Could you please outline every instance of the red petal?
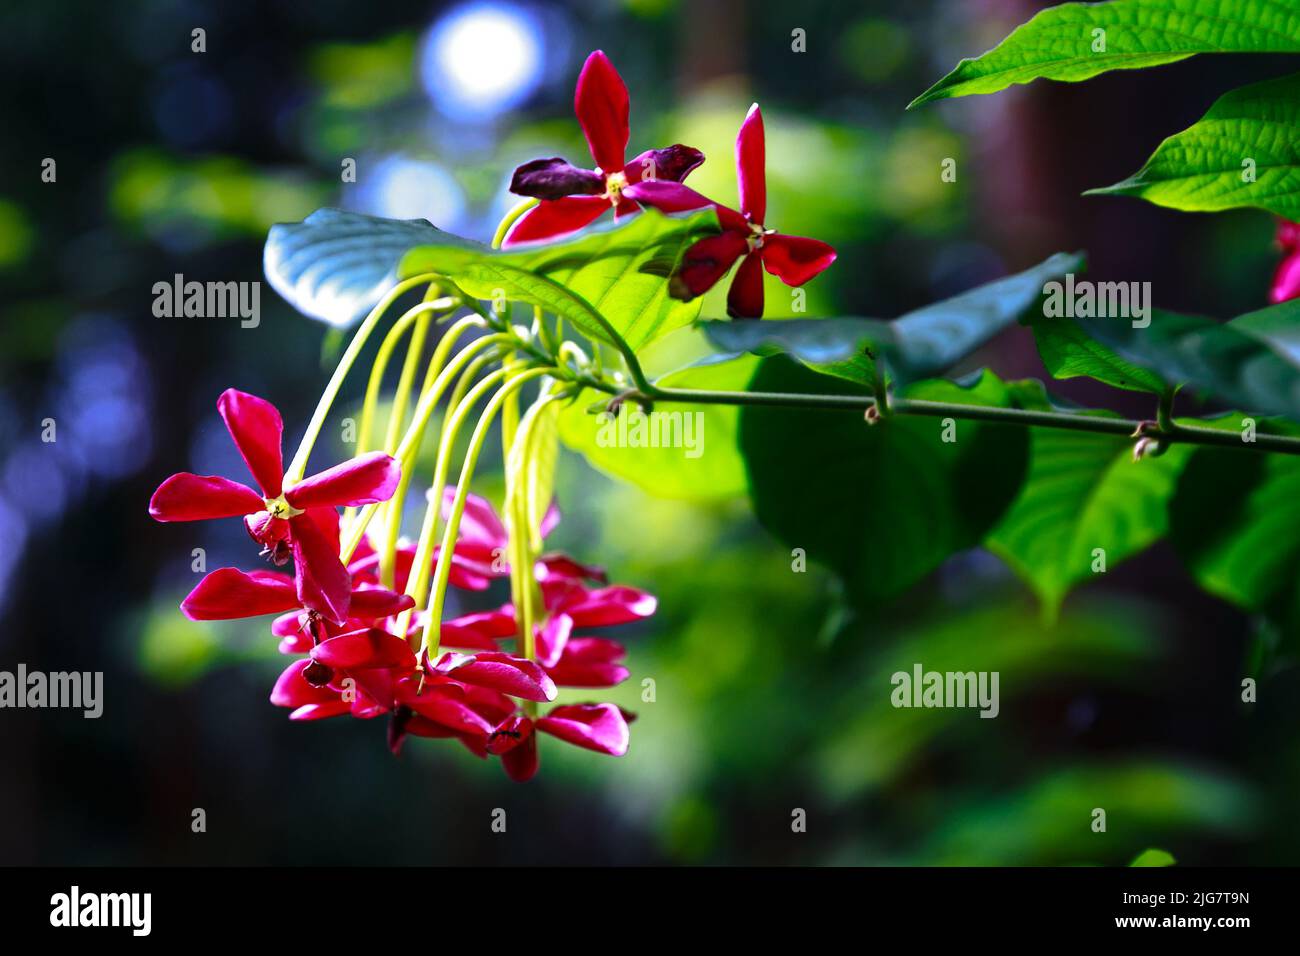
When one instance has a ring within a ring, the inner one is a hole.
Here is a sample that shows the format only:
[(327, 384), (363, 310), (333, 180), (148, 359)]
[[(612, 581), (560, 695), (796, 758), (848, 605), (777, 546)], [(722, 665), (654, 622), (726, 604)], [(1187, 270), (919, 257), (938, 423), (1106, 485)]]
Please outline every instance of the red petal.
[(536, 733), (531, 733), (524, 737), (519, 745), (502, 754), (501, 759), (503, 768), (510, 779), (517, 782), (525, 782), (531, 779), (536, 773), (539, 765)]
[(536, 728), (577, 746), (615, 756), (623, 756), (627, 751), (630, 737), (627, 724), (619, 708), (615, 704), (596, 704), (568, 705), (557, 707), (536, 722)]
[(470, 656), (449, 652), (440, 657), (431, 668), (434, 672), (464, 683), (486, 687), (511, 696), (527, 700), (546, 702), (553, 701), (557, 695), (555, 684), (542, 668), (534, 661), (499, 652), (485, 652)]
[(544, 200), (529, 210), (516, 221), (503, 241), (503, 248), (527, 242), (547, 240), (577, 231), (592, 222), (611, 208), (609, 201), (602, 197), (572, 196), (556, 200)]
[[(458, 547), (463, 544), (478, 544), (490, 548), (503, 547), (508, 544), (508, 534), (494, 507), (488, 500), (471, 492), (467, 496), (459, 528)], [(457, 490), (456, 486), (449, 486), (444, 489), (440, 509), (442, 520), (446, 521), (450, 516)]]
[(614, 641), (596, 637), (575, 637), (570, 639), (559, 662), (546, 670), (557, 685), (576, 687), (612, 687), (626, 680), (630, 673), (627, 668), (618, 663), (626, 654), (625, 647)]
[(150, 515), (159, 522), (188, 521), (241, 516), (256, 512), (265, 507), (263, 500), (254, 490), (244, 485), (219, 476), (201, 476), (188, 473), (178, 473), (167, 478), (153, 494), (149, 507)]
[(763, 270), (761, 257), (752, 253), (744, 257), (732, 281), (727, 298), (727, 311), (732, 318), (761, 318), (764, 308)]
[(496, 755), (505, 754), (525, 743), (533, 732), (533, 721), (524, 715), (515, 713), (505, 718), (493, 731), (487, 743), (487, 752)]
[(349, 617), (354, 620), (372, 621), (388, 617), (414, 607), (414, 599), (409, 595), (378, 587), (366, 587), (353, 590), (349, 610)]
[(395, 459), (382, 452), (370, 452), (340, 464), (307, 478), (286, 492), (285, 499), (295, 508), (305, 510), (310, 508), (344, 506), (358, 507), (385, 501), (392, 497), (400, 479), (400, 467)]
[(496, 610), (465, 615), (441, 624), (440, 643), (449, 647), (478, 649), (497, 650), (497, 639), (515, 636), (517, 628), (512, 607), (507, 606)]
[(603, 51), (598, 50), (589, 55), (578, 78), (574, 106), (577, 117), (588, 143), (591, 154), (601, 172), (608, 174), (621, 171), (624, 167), (625, 151), (629, 137), (629, 97), (625, 84)]
[(305, 705), (327, 703), (339, 700), (339, 694), (327, 687), (318, 687), (307, 682), (302, 676), (302, 671), (313, 662), (309, 657), (293, 661), (279, 676), (270, 696), (271, 703), (277, 706), (298, 708)]
[(316, 522), (306, 513), (289, 518), (293, 554), (297, 578), (298, 595), (303, 606), (317, 611), (329, 621), (339, 625), (347, 619), (352, 591), (351, 576), (340, 560), (337, 546), (329, 541)]
[(617, 585), (591, 591), (583, 590), (566, 599), (562, 612), (572, 619), (574, 628), (610, 626), (647, 618), (654, 614), (657, 607), (657, 599), (648, 593), (628, 586)]
[(228, 620), (283, 612), (299, 606), (293, 581), (289, 576), (269, 571), (257, 571), (246, 573), (231, 567), (216, 570), (206, 575), (181, 603), (181, 610), (191, 620)]
[(330, 667), (350, 671), (376, 668), (415, 669), (416, 658), (406, 641), (377, 628), (369, 628), (337, 636), (321, 642), (311, 652), (312, 658)]
[(725, 231), (719, 235), (708, 237), (697, 242), (686, 251), (678, 268), (670, 280), (670, 294), (675, 298), (686, 301), (703, 294), (714, 286), (727, 272), (739, 257), (748, 251), (748, 244), (744, 235), (735, 231)]
[(738, 133), (735, 150), (740, 202), (740, 209), (753, 223), (762, 224), (765, 220), (766, 210), (765, 159), (765, 143), (764, 126), (759, 106), (755, 103), (751, 107)]
[(608, 580), (604, 569), (593, 565), (584, 565), (563, 554), (556, 553), (541, 556), (535, 566), (535, 574), (539, 583), (545, 583), (551, 580), (578, 580), (587, 579), (604, 583)]
[(1300, 252), (1294, 252), (1288, 256), (1280, 263), (1270, 288), (1269, 299), (1270, 303), (1279, 303), (1300, 297)]
[(417, 693), (414, 681), (403, 681), (398, 686), (397, 695), (399, 700), (418, 714), (461, 733), (467, 733), (485, 737), (493, 731), (497, 721), (490, 721), (476, 711), (471, 705), (462, 689), (456, 685), (440, 684), (425, 687), (422, 693)]
[(836, 260), (836, 252), (830, 245), (815, 239), (774, 234), (765, 237), (761, 252), (763, 263), (768, 272), (776, 276), (790, 286), (802, 285), (830, 266)]
[(660, 180), (649, 180), (627, 186), (623, 191), (623, 196), (645, 206), (652, 207), (665, 214), (671, 214), (706, 208), (717, 204), (701, 194), (677, 182)]
[(537, 632), (536, 653), (538, 662), (544, 667), (548, 668), (558, 663), (570, 638), (574, 625), (573, 621), (567, 614), (560, 613), (552, 615), (545, 625)]
[(217, 404), (218, 410), (235, 444), (254, 478), (267, 498), (276, 498), (281, 494), (283, 477), (282, 448), (283, 423), (279, 412), (271, 403), (256, 396), (233, 389), (227, 389), (220, 397)]

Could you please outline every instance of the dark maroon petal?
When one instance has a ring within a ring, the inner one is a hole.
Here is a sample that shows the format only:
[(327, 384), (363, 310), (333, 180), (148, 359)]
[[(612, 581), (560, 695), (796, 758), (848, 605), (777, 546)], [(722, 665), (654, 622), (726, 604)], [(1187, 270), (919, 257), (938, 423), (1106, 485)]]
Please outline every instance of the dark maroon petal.
[(671, 214), (701, 209), (717, 205), (714, 201), (691, 189), (677, 182), (655, 180), (641, 182), (629, 185), (621, 192), (624, 197), (646, 206), (652, 207), (665, 214)]
[(693, 170), (703, 163), (705, 158), (703, 153), (697, 149), (679, 144), (665, 148), (645, 151), (626, 164), (624, 171), (629, 183), (656, 180), (676, 182), (680, 183)]
[(434, 672), (464, 683), (486, 687), (520, 699), (544, 702), (553, 701), (557, 695), (555, 684), (542, 668), (534, 661), (499, 652), (484, 652), (469, 656), (448, 651), (431, 666)]
[(279, 411), (269, 402), (256, 396), (233, 389), (227, 389), (220, 397), (217, 404), (218, 410), (235, 444), (254, 478), (262, 490), (264, 498), (276, 498), (281, 494), (283, 477), (282, 444), (283, 423)]
[(309, 515), (300, 513), (289, 520), (298, 594), (302, 606), (317, 611), (330, 622), (340, 624), (347, 619), (352, 591), (351, 576), (341, 562), (337, 548)]
[(562, 608), (563, 614), (571, 618), (574, 628), (610, 626), (647, 618), (653, 615), (657, 607), (656, 598), (647, 592), (627, 586), (616, 585), (594, 590), (584, 590), (569, 597)]
[(219, 476), (201, 476), (188, 473), (178, 473), (167, 478), (153, 494), (149, 507), (150, 516), (161, 522), (188, 521), (241, 516), (255, 512), (265, 507), (263, 499), (252, 488)]
[(539, 765), (536, 733), (531, 733), (524, 737), (519, 745), (502, 754), (501, 761), (503, 768), (510, 779), (517, 782), (525, 782), (531, 779), (537, 772)]
[(227, 620), (281, 613), (299, 606), (293, 581), (289, 576), (269, 571), (244, 572), (232, 567), (216, 570), (206, 575), (181, 603), (181, 610), (191, 620)]
[(830, 245), (814, 239), (775, 234), (764, 237), (761, 253), (764, 268), (790, 286), (802, 285), (830, 266), (836, 260), (836, 252)]
[(580, 73), (576, 86), (574, 108), (580, 125), (588, 142), (591, 154), (601, 172), (608, 174), (621, 171), (624, 165), (625, 151), (629, 136), (629, 98), (625, 84), (603, 51), (598, 50), (589, 55)]
[(573, 195), (601, 196), (606, 190), (605, 179), (599, 173), (573, 166), (560, 157), (530, 161), (516, 168), (509, 189), (515, 194), (549, 200), (554, 200)]
[(719, 235), (702, 239), (690, 247), (683, 256), (682, 262), (670, 280), (669, 293), (675, 298), (686, 301), (701, 295), (713, 287), (727, 272), (739, 257), (748, 251), (748, 244), (744, 234), (734, 231), (725, 231)]
[(544, 200), (521, 216), (511, 228), (502, 244), (504, 248), (527, 242), (547, 240), (569, 234), (581, 229), (599, 217), (611, 208), (610, 202), (603, 197), (571, 196), (556, 200)]
[(352, 593), (349, 614), (350, 619), (371, 621), (388, 617), (414, 607), (414, 599), (409, 595), (378, 587), (355, 588)]
[(751, 107), (738, 133), (735, 150), (740, 203), (740, 210), (753, 222), (761, 225), (766, 217), (765, 138), (763, 121), (759, 107), (756, 102)]
[(312, 658), (330, 667), (350, 671), (378, 668), (415, 669), (417, 659), (406, 641), (378, 628), (367, 628), (334, 637), (321, 642), (311, 652)]
[(1280, 263), (1274, 277), (1270, 288), (1269, 299), (1270, 303), (1279, 303), (1300, 297), (1300, 251), (1290, 254)]
[(626, 720), (618, 707), (612, 704), (597, 704), (567, 705), (554, 708), (545, 716), (536, 720), (536, 728), (577, 746), (615, 756), (622, 756), (627, 752), (630, 736)]
[(400, 467), (397, 461), (383, 452), (371, 452), (347, 461), (307, 478), (287, 491), (284, 498), (296, 509), (342, 506), (355, 507), (386, 501), (394, 494), (400, 479)]
[(761, 256), (751, 253), (743, 258), (729, 288), (727, 300), (727, 311), (731, 317), (744, 319), (761, 318), (764, 308), (763, 269)]
[(507, 717), (494, 729), (487, 742), (487, 752), (496, 755), (503, 755), (523, 744), (533, 734), (533, 721), (525, 715), (515, 713)]

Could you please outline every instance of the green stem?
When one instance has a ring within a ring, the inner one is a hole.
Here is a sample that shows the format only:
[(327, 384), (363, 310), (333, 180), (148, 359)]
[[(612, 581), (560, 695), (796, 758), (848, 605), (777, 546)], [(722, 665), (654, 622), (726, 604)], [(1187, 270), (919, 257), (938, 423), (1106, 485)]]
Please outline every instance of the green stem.
[(538, 200), (530, 198), (524, 200), (509, 210), (500, 222), (492, 241), (492, 248), (496, 249), (500, 248), (509, 230), (522, 215), (538, 204)]

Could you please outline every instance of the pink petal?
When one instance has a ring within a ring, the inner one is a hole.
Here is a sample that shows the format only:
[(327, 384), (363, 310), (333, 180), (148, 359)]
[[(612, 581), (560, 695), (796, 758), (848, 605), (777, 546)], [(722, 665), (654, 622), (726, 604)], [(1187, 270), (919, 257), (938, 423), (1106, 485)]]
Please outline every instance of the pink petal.
[(566, 613), (553, 614), (537, 634), (536, 651), (537, 660), (544, 667), (550, 668), (559, 662), (572, 633), (574, 622)]
[(491, 733), (496, 723), (479, 714), (470, 704), (461, 688), (455, 685), (441, 684), (426, 686), (422, 692), (417, 693), (417, 686), (412, 680), (399, 683), (397, 694), (399, 700), (418, 714), (461, 733), (467, 733), (485, 737)]
[(611, 208), (609, 201), (602, 197), (572, 196), (556, 200), (543, 200), (520, 217), (511, 228), (502, 243), (503, 247), (509, 247), (523, 243), (547, 240), (576, 232), (595, 220)]
[(627, 679), (630, 673), (627, 668), (618, 663), (627, 653), (618, 642), (596, 637), (575, 637), (570, 639), (559, 662), (546, 670), (557, 685), (575, 687), (609, 687), (617, 685)]
[(414, 599), (409, 595), (378, 587), (355, 588), (352, 593), (349, 614), (350, 619), (372, 621), (394, 615), (414, 607)]
[(355, 671), (373, 668), (415, 669), (417, 659), (406, 641), (378, 628), (369, 628), (337, 636), (321, 642), (311, 652), (312, 658), (330, 667), (342, 670)]
[(759, 106), (756, 102), (751, 106), (738, 134), (735, 151), (740, 202), (740, 209), (753, 223), (762, 224), (766, 216), (765, 151), (764, 124)]
[(400, 479), (400, 466), (396, 460), (381, 452), (371, 452), (339, 464), (306, 479), (286, 492), (285, 497), (289, 504), (298, 509), (341, 506), (356, 507), (387, 501), (394, 494)]
[(341, 562), (337, 546), (329, 540), (318, 524), (306, 513), (290, 518), (292, 548), (297, 578), (298, 595), (302, 606), (315, 610), (328, 620), (339, 625), (347, 619), (351, 599), (352, 585), (351, 576)]
[(764, 308), (763, 270), (761, 256), (751, 253), (743, 258), (740, 266), (732, 280), (727, 299), (727, 311), (732, 318), (761, 318)]
[(310, 684), (302, 675), (302, 671), (313, 662), (309, 657), (292, 662), (281, 674), (275, 684), (270, 696), (271, 703), (277, 706), (295, 708), (310, 704), (328, 703), (339, 700), (339, 694), (327, 687), (320, 687)]
[(629, 137), (629, 97), (625, 84), (603, 51), (598, 50), (589, 55), (580, 73), (576, 86), (574, 108), (580, 125), (588, 142), (591, 154), (601, 172), (608, 174), (621, 171), (624, 167), (625, 151)]
[(554, 580), (595, 580), (603, 583), (607, 581), (605, 569), (592, 565), (584, 565), (563, 554), (556, 553), (541, 556), (535, 566), (535, 576), (539, 583), (544, 583)]
[(238, 450), (266, 498), (276, 498), (281, 494), (283, 477), (282, 448), (283, 423), (279, 412), (271, 403), (258, 397), (232, 388), (222, 393), (217, 404), (218, 410)]
[(572, 619), (573, 628), (610, 626), (647, 618), (653, 615), (657, 607), (657, 599), (648, 593), (628, 586), (617, 585), (591, 591), (583, 590), (580, 594), (567, 600), (562, 612)]
[(1270, 288), (1269, 299), (1270, 303), (1279, 303), (1300, 297), (1300, 250), (1290, 254), (1280, 263)]
[(703, 294), (714, 286), (728, 271), (738, 258), (746, 253), (749, 247), (744, 234), (736, 231), (724, 231), (720, 235), (708, 237), (697, 242), (686, 251), (678, 268), (670, 279), (670, 294), (675, 298), (686, 301)]
[[(508, 533), (490, 501), (473, 493), (468, 493), (459, 528), (458, 544), (476, 544), (491, 548), (505, 547), (508, 543)], [(444, 489), (440, 509), (441, 516), (444, 522), (449, 518), (457, 491), (453, 485)]]
[(649, 180), (627, 186), (622, 192), (623, 196), (645, 206), (652, 207), (665, 214), (672, 214), (715, 206), (714, 202), (701, 194), (677, 182), (662, 180)]
[(432, 667), (432, 671), (461, 682), (490, 688), (500, 693), (527, 700), (548, 702), (554, 700), (557, 695), (555, 684), (534, 661), (499, 652), (484, 652), (471, 656), (449, 652), (440, 657)]
[(630, 734), (624, 716), (617, 706), (606, 703), (599, 704), (565, 705), (554, 708), (545, 716), (537, 720), (536, 728), (577, 746), (615, 756), (623, 756), (628, 749)]
[(790, 286), (802, 285), (830, 266), (836, 260), (836, 252), (830, 245), (815, 239), (774, 234), (765, 237), (761, 252), (763, 263), (768, 272), (776, 276)]
[(232, 567), (216, 569), (204, 577), (182, 602), (180, 606), (185, 616), (192, 620), (226, 620), (280, 613), (299, 606), (293, 581), (289, 576), (269, 571), (244, 572)]
[(503, 755), (524, 744), (533, 734), (533, 721), (525, 715), (515, 713), (505, 718), (493, 731), (487, 743), (487, 752), (496, 755)]
[(159, 522), (189, 521), (240, 516), (256, 512), (265, 507), (263, 499), (252, 488), (219, 476), (201, 476), (188, 473), (178, 473), (167, 478), (153, 494), (149, 507), (150, 515)]
[(309, 704), (298, 708), (289, 715), (289, 719), (296, 722), (303, 721), (310, 721), (338, 716), (348, 713), (350, 709), (349, 705), (340, 699), (330, 701), (317, 704)]
[(1278, 222), (1276, 238), (1281, 247), (1287, 251), (1294, 251), (1300, 248), (1300, 223), (1283, 219)]
[(510, 779), (517, 782), (525, 782), (531, 779), (537, 772), (539, 764), (537, 748), (537, 738), (535, 733), (530, 733), (522, 739), (520, 745), (513, 748), (502, 754), (501, 761), (503, 768)]
[(507, 606), (496, 610), (465, 615), (442, 623), (440, 633), (440, 644), (450, 647), (460, 648), (483, 649), (494, 651), (498, 649), (497, 639), (516, 636), (517, 627), (512, 607)]

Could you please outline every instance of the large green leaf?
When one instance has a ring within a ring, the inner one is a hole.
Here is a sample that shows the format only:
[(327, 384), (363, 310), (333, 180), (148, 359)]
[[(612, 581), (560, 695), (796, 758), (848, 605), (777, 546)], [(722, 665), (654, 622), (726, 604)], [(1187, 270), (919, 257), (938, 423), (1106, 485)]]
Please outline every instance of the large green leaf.
[(1114, 351), (1090, 336), (1074, 321), (1035, 315), (1030, 322), (1040, 356), (1049, 373), (1056, 379), (1088, 377), (1121, 389), (1162, 394), (1169, 386), (1154, 372), (1121, 358)]
[[(1073, 586), (1096, 575), (1096, 549), (1103, 549), (1105, 572), (1164, 536), (1167, 526), (1167, 503), (1174, 491), (1177, 478), (1191, 453), (1190, 445), (1174, 445), (1162, 456), (1134, 461), (1132, 438), (1034, 427), (1032, 431), (1030, 469), (1021, 494), (985, 543), (1004, 559), (1038, 594), (1049, 617), (1055, 617), (1061, 601)], [(1039, 382), (1017, 383), (1017, 404), (1029, 408), (1051, 410)]]
[(946, 370), (990, 340), (1038, 302), (1046, 283), (1083, 267), (1083, 255), (1059, 253), (1029, 270), (980, 286), (952, 298), (916, 310), (892, 321), (864, 318), (845, 318), (715, 322), (702, 324), (713, 345), (726, 352), (750, 352), (761, 355), (788, 354), (816, 371), (866, 385), (873, 381), (874, 369), (872, 358), (884, 357), (892, 376), (899, 382), (917, 381)]
[(912, 106), (947, 97), (991, 93), (1040, 78), (1077, 82), (1114, 69), (1136, 69), (1171, 63), (1199, 53), (1264, 52), (1300, 52), (1300, 8), (1284, 0), (1114, 0), (1108, 3), (1067, 3), (1041, 11), (1006, 37), (997, 47), (981, 56), (962, 60), (954, 70), (912, 102)]
[[(898, 416), (868, 426), (860, 412), (808, 411), (796, 408), (747, 406), (740, 414), (740, 443), (748, 472), (752, 502), (759, 521), (791, 548), (803, 548), (809, 558), (830, 565), (845, 578), (852, 598), (862, 603), (896, 594), (938, 566), (949, 555), (979, 543), (1017, 494), (1027, 466), (1028, 430), (1006, 425)], [(867, 391), (859, 386), (844, 385), (779, 356), (765, 359), (751, 383), (752, 390), (821, 393)], [(981, 404), (1006, 404), (1008, 389), (988, 372), (969, 390), (949, 382), (920, 382), (905, 391), (907, 397)]]
[(1140, 171), (1122, 182), (1103, 188), (1088, 190), (1088, 194), (1126, 195), (1139, 197), (1155, 204), (1187, 211), (1215, 211), (1244, 207), (1260, 208), (1290, 219), (1300, 218), (1300, 73), (1244, 87), (1222, 96), (1202, 119), (1186, 130), (1164, 140)]
[(489, 300), (503, 294), (508, 299), (526, 301), (568, 319), (587, 336), (612, 343), (614, 339), (605, 323), (635, 350), (670, 331), (690, 323), (698, 314), (701, 301), (681, 302), (669, 297), (667, 280), (685, 249), (699, 239), (717, 231), (716, 213), (708, 209), (683, 218), (665, 216), (648, 209), (626, 223), (557, 243), (530, 245), (503, 251), (452, 245), (423, 245), (408, 252), (398, 270), (403, 276), (432, 271), (449, 276), (469, 294)]
[[(559, 419), (560, 436), (567, 446), (580, 453), (598, 470), (631, 482), (659, 497), (703, 501), (732, 499), (743, 495), (747, 489), (745, 469), (737, 444), (740, 410), (737, 406), (660, 403), (653, 409), (656, 417), (647, 419), (634, 404), (625, 404), (617, 420), (589, 412), (589, 405), (609, 396), (587, 390), (562, 412)], [(729, 360), (694, 366), (660, 377), (655, 383), (667, 387), (727, 390), (744, 390), (760, 360), (748, 355)], [(644, 443), (656, 436), (682, 436), (680, 442), (648, 448)]]

